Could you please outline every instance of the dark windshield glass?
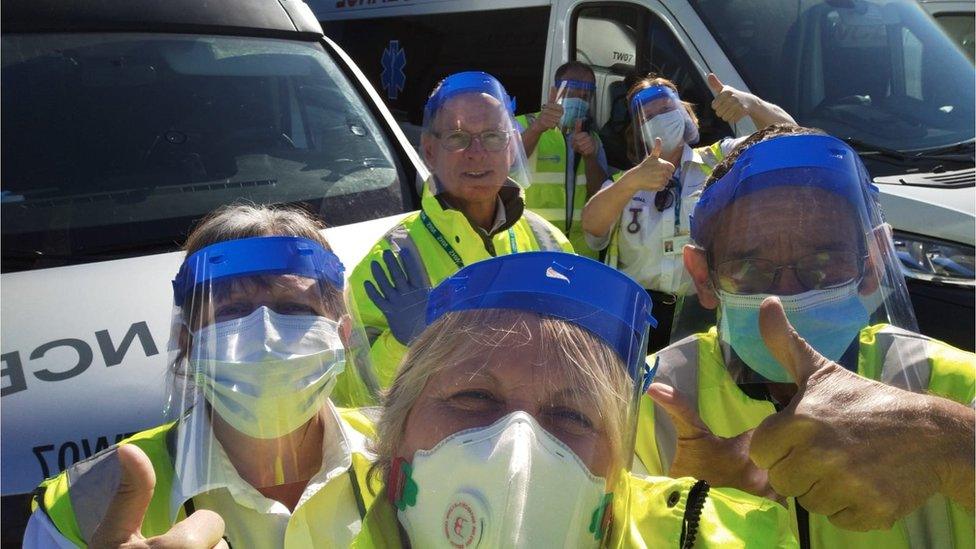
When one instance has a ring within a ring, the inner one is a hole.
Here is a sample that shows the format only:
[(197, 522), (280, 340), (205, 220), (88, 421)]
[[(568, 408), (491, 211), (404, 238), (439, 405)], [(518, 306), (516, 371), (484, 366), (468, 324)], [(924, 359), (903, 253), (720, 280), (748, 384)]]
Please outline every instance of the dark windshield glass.
[(901, 151), (938, 148), (974, 138), (974, 67), (913, 0), (690, 0), (754, 93), (785, 107), (801, 125), (817, 127), (842, 138), (851, 137), (865, 143)]
[(302, 203), (332, 226), (396, 214), (407, 209), (400, 182), (406, 180), (382, 131), (356, 91), (322, 47), (316, 43), (252, 38), (137, 34), (5, 35), (2, 39), (2, 200), (3, 272), (78, 263), (176, 249), (193, 222), (220, 205), (242, 200), (260, 203)]

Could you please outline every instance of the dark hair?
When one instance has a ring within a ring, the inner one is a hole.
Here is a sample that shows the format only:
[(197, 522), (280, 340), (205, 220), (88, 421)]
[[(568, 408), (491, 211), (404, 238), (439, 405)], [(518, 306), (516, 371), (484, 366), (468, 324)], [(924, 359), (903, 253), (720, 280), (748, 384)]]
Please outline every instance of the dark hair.
[(708, 187), (728, 173), (741, 153), (753, 145), (776, 137), (788, 135), (828, 135), (823, 130), (799, 126), (791, 123), (780, 123), (770, 125), (755, 132), (749, 136), (729, 153), (713, 170), (704, 183), (704, 189)]
[(565, 63), (556, 69), (555, 74), (555, 80), (562, 80), (567, 73), (579, 71), (586, 71), (595, 81), (595, 74), (592, 68), (588, 65), (579, 61), (570, 61)]

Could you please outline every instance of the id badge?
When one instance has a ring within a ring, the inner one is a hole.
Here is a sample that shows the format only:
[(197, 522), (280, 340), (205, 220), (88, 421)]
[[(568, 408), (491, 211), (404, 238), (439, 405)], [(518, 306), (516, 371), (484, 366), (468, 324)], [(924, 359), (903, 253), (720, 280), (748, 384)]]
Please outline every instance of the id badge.
[(690, 243), (690, 235), (680, 235), (678, 236), (668, 236), (662, 240), (662, 260), (661, 287), (661, 291), (667, 292), (673, 290), (676, 283), (681, 281), (675, 281), (674, 277), (683, 271), (677, 266), (683, 266), (683, 249), (685, 245)]

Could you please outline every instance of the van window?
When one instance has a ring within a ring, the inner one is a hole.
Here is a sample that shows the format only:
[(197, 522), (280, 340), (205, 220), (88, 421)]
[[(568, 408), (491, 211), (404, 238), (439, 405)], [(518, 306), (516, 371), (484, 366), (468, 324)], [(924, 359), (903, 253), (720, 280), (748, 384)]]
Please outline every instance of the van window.
[(976, 25), (974, 25), (974, 15), (972, 11), (967, 13), (940, 13), (935, 15), (935, 19), (946, 32), (957, 46), (973, 61), (976, 54)]
[(818, 127), (841, 138), (851, 138), (878, 148), (903, 150), (936, 149), (974, 139), (974, 73), (972, 64), (913, 0), (690, 0), (752, 91), (786, 108), (801, 125)]
[(326, 20), (320, 21), (327, 35), (334, 39), (357, 63), (386, 102), (397, 119), (416, 125), (422, 124), (423, 108), (428, 96), (437, 82), (455, 72), (470, 70), (484, 71), (497, 77), (516, 100), (518, 112), (534, 112), (539, 110), (540, 80), (544, 67), (550, 7), (542, 7), (445, 13), (347, 20)]
[(597, 118), (602, 124), (600, 135), (607, 153), (609, 163), (616, 168), (625, 168), (632, 165), (626, 154), (626, 133), (629, 129), (630, 116), (627, 108), (626, 93), (636, 80), (650, 73), (668, 78), (675, 83), (683, 100), (693, 103), (699, 116), (701, 144), (710, 144), (725, 136), (732, 135), (731, 128), (715, 115), (710, 106), (713, 96), (687, 53), (668, 25), (656, 14), (641, 6), (616, 4), (610, 5), (582, 4), (573, 15), (575, 50), (575, 59), (589, 64), (595, 71), (597, 83)]
[(390, 215), (409, 209), (409, 197), (400, 187), (405, 177), (384, 134), (360, 96), (320, 44), (258, 38), (138, 34), (15, 34), (2, 37), (2, 235), (4, 272), (72, 264), (175, 250), (195, 221), (218, 206), (236, 201), (304, 204), (333, 226)]

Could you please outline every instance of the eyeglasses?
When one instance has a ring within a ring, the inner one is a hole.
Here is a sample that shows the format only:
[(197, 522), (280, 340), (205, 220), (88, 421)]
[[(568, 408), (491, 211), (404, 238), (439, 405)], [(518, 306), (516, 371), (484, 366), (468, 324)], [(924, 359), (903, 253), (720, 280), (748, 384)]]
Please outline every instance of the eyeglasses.
[(676, 186), (675, 180), (671, 179), (664, 188), (656, 193), (654, 197), (654, 204), (657, 211), (661, 212), (673, 206), (677, 197)]
[(822, 251), (799, 258), (795, 263), (779, 265), (769, 260), (755, 258), (737, 259), (726, 261), (718, 264), (714, 271), (714, 281), (719, 289), (733, 294), (755, 294), (766, 293), (775, 285), (784, 269), (792, 269), (800, 284), (807, 290), (819, 290), (840, 286), (863, 277), (866, 256), (849, 251)]
[(459, 152), (468, 149), (471, 145), (476, 138), (487, 152), (498, 152), (504, 150), (508, 145), (510, 138), (510, 132), (502, 130), (490, 130), (475, 134), (461, 130), (453, 130), (445, 132), (434, 132), (433, 135), (441, 140), (441, 147), (446, 150), (452, 152)]

